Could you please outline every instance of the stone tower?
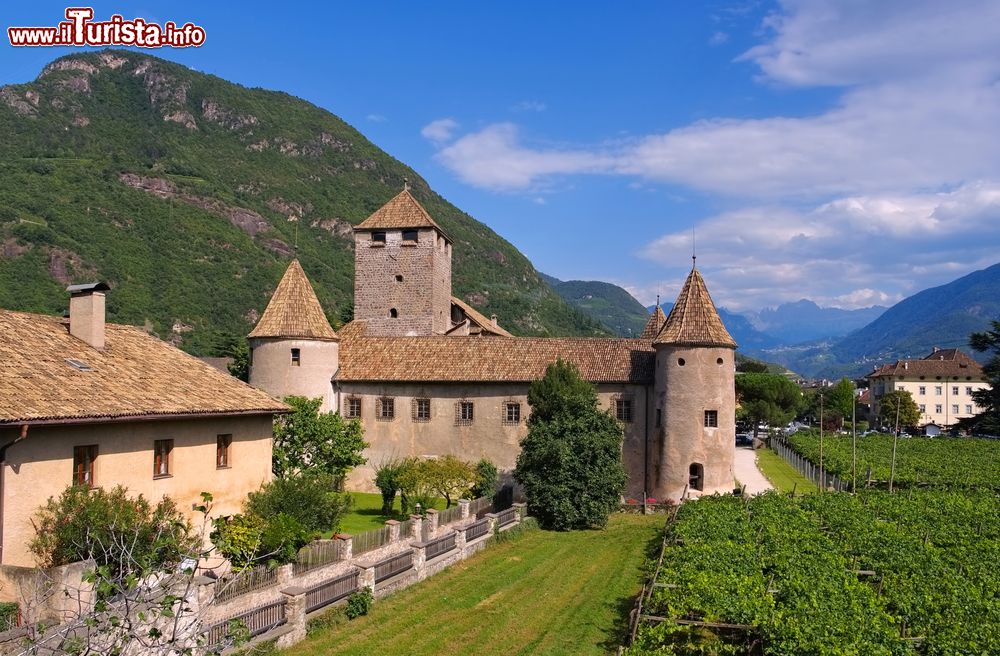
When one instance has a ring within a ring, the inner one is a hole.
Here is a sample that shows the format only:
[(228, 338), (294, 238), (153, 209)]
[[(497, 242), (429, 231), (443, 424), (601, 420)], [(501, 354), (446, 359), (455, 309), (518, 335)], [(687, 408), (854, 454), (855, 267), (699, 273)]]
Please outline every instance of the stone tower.
[(686, 487), (693, 495), (731, 492), (734, 486), (735, 426), (735, 343), (720, 318), (699, 271), (693, 267), (671, 311), (653, 342), (656, 355), (654, 394), (656, 419), (654, 429), (656, 436), (649, 468), (650, 495), (658, 499), (680, 499)]
[(451, 327), (451, 241), (406, 188), (355, 228), (355, 265), (354, 318), (367, 321), (367, 335), (394, 335), (401, 336), (445, 334)]
[(294, 395), (323, 399), (322, 411), (336, 411), (331, 380), (339, 365), (339, 338), (329, 323), (310, 283), (298, 260), (292, 260), (257, 325), (248, 336), (251, 351), (250, 384), (278, 398)]

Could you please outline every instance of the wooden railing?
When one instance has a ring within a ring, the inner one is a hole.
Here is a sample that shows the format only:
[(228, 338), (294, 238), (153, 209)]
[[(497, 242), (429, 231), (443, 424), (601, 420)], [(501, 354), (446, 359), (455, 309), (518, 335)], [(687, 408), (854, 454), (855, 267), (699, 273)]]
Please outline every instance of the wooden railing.
[(471, 517), (473, 516), (479, 519), (487, 513), (492, 512), (493, 506), (492, 499), (487, 497), (481, 497), (470, 502), (469, 512)]
[(219, 578), (215, 585), (215, 601), (220, 602), (229, 600), (250, 592), (266, 588), (277, 583), (277, 570), (269, 568), (265, 565), (260, 565), (255, 567), (232, 573)]
[(500, 527), (513, 523), (517, 520), (518, 511), (514, 508), (510, 508), (497, 513), (497, 522)]
[(450, 534), (427, 543), (425, 547), (425, 559), (429, 560), (452, 550), (456, 548), (456, 536), (454, 532)]
[(210, 647), (221, 645), (231, 634), (233, 623), (238, 622), (246, 628), (251, 638), (260, 635), (286, 623), (286, 608), (287, 600), (283, 599), (272, 603), (258, 607), (215, 624), (208, 629), (206, 643)]
[(318, 585), (308, 590), (306, 594), (306, 612), (312, 612), (335, 602), (349, 595), (358, 589), (359, 572), (357, 570)]
[(352, 551), (354, 556), (370, 551), (385, 545), (390, 542), (390, 526), (383, 526), (385, 527), (364, 532), (353, 536), (352, 541)]
[(293, 566), (293, 572), (296, 576), (331, 563), (342, 561), (341, 544), (337, 541), (323, 541), (310, 543), (299, 550), (296, 561)]
[(489, 518), (484, 518), (470, 525), (465, 528), (465, 536), (466, 542), (468, 542), (483, 536), (487, 534), (489, 530)]
[(379, 562), (375, 566), (375, 582), (377, 583), (397, 575), (410, 569), (413, 567), (412, 556), (412, 549), (401, 554), (391, 557)]
[(441, 511), (438, 513), (438, 525), (440, 526), (457, 521), (461, 518), (461, 506), (455, 506)]

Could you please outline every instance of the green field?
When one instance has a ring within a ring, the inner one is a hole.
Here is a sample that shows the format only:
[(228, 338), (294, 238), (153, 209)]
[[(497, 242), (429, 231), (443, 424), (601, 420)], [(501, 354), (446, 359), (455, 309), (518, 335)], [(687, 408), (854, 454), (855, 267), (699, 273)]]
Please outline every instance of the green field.
[[(341, 521), (340, 532), (354, 534), (381, 528), (388, 519), (404, 520), (409, 518), (399, 513), (399, 501), (398, 496), (395, 502), (394, 509), (394, 514), (391, 518), (381, 515), (382, 500), (380, 494), (374, 493), (350, 492), (353, 502), (351, 512), (344, 516)], [(441, 510), (445, 509), (445, 501), (442, 497), (435, 501), (434, 508)]]
[(784, 493), (811, 493), (817, 490), (816, 486), (777, 454), (769, 449), (760, 449), (756, 451), (758, 468), (777, 490)]
[(516, 654), (577, 655), (613, 653), (624, 637), (628, 614), (641, 585), (643, 565), (652, 546), (659, 546), (664, 516), (613, 515), (606, 530), (563, 532), (530, 530), (511, 540), (501, 542), (427, 580), (375, 603), (370, 615), (349, 622), (336, 612), (327, 624), (311, 632), (310, 638), (285, 652), (291, 656), (321, 654), (390, 655), (475, 655)]

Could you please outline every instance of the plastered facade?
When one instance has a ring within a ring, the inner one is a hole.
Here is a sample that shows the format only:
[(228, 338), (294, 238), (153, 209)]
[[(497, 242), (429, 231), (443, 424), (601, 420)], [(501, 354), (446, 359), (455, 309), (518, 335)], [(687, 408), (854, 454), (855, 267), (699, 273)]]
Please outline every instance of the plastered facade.
[[(330, 381), (335, 372), (339, 357), (339, 343), (334, 340), (262, 338), (250, 339), (252, 363), (249, 380), (250, 384), (278, 398), (292, 395), (323, 399), (323, 411), (330, 411), (335, 406)], [(297, 360), (292, 357), (294, 349), (298, 349)]]

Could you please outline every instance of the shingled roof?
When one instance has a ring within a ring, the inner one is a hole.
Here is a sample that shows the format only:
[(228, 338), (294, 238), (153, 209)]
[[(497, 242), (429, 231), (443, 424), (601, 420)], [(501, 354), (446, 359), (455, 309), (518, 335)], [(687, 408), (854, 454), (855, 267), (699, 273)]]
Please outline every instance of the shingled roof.
[(720, 318), (702, 277), (696, 268), (692, 269), (676, 301), (662, 328), (653, 343), (660, 344), (717, 347), (736, 348), (736, 343), (728, 332)]
[(491, 319), (488, 319), (469, 304), (456, 297), (451, 297), (451, 301), (453, 305), (457, 305), (471, 322), (479, 327), (481, 332), (507, 337), (513, 336), (509, 332), (498, 325), (494, 325)]
[(882, 365), (876, 368), (868, 377), (896, 376), (901, 377), (923, 377), (927, 379), (957, 379), (961, 380), (972, 379), (982, 380), (984, 376), (982, 366), (967, 354), (958, 349), (936, 349), (926, 357), (918, 359), (899, 359), (895, 363)]
[(653, 340), (659, 333), (666, 320), (666, 316), (658, 302), (654, 310), (640, 335), (640, 339), (644, 339)]
[(67, 423), (209, 415), (236, 415), (271, 414), (288, 410), (282, 403), (135, 327), (106, 323), (106, 346), (101, 351), (68, 334), (68, 321), (58, 317), (0, 310), (0, 424)]
[(339, 338), (329, 323), (310, 283), (297, 258), (288, 267), (258, 323), (248, 337), (253, 338), (303, 338), (334, 340)]
[(356, 231), (421, 228), (432, 227), (444, 234), (442, 230), (423, 207), (413, 196), (408, 189), (404, 189), (353, 229)]
[(429, 336), (407, 337), (370, 337), (365, 335), (365, 321), (355, 320), (341, 330), (340, 368), (336, 380), (362, 382), (529, 382), (543, 377), (547, 366), (559, 358), (573, 363), (578, 367), (583, 378), (595, 383), (620, 383), (649, 384), (653, 382), (655, 356), (649, 340), (601, 338), (546, 338)]

